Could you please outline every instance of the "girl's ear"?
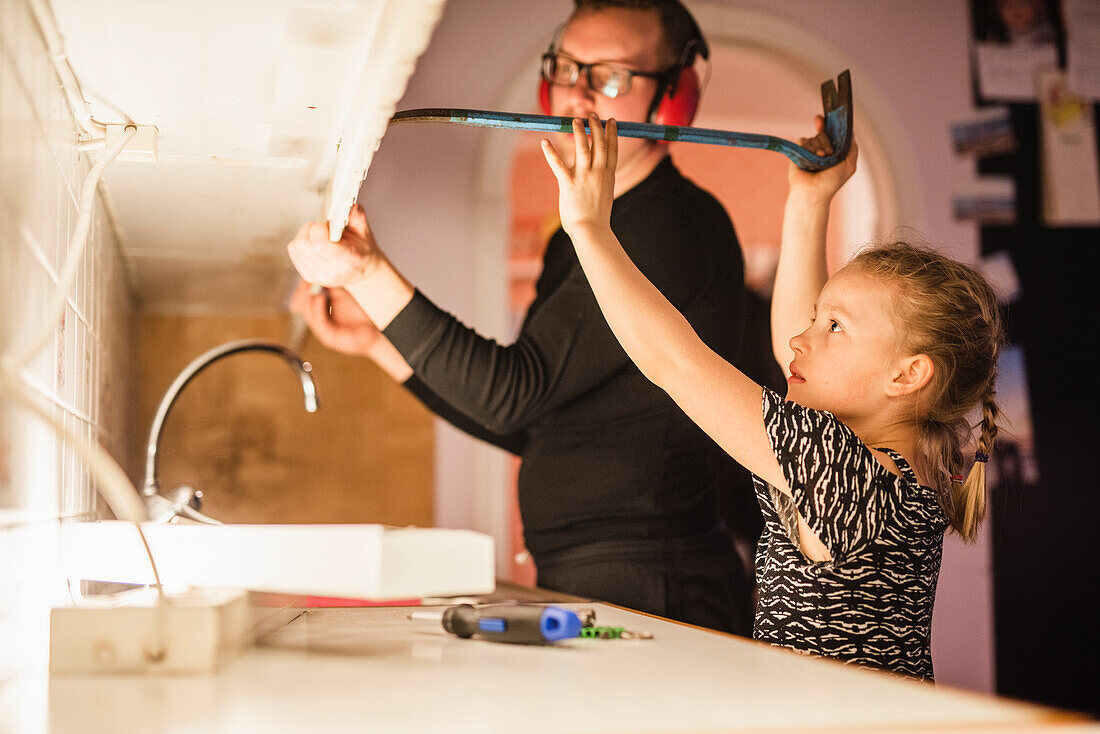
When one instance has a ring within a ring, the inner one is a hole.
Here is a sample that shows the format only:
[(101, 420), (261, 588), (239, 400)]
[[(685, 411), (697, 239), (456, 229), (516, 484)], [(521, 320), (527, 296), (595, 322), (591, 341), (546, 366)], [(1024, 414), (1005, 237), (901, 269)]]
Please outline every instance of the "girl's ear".
[(892, 371), (888, 376), (886, 388), (886, 394), (891, 397), (898, 397), (917, 392), (931, 381), (935, 368), (931, 358), (924, 354), (920, 354), (902, 358), (895, 363)]

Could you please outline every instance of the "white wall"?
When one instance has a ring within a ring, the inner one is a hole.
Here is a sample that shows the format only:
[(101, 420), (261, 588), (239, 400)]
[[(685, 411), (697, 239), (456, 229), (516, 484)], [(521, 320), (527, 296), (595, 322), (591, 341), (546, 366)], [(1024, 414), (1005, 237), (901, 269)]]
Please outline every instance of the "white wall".
[[(76, 150), (76, 126), (27, 1), (5, 0), (0, 3), (0, 354), (9, 354), (14, 344), (23, 347), (43, 329), (47, 300), (55, 286), (77, 215), (77, 204), (89, 165), (88, 157)], [(95, 496), (87, 474), (72, 448), (61, 444), (49, 428), (13, 405), (10, 398), (0, 393), (0, 682), (0, 731), (26, 731), (31, 721), (4, 717), (33, 715), (44, 710), (46, 690), (27, 687), (29, 680), (44, 685), (47, 678), (25, 674), (46, 666), (48, 608), (62, 590), (56, 580), (56, 532), (58, 516), (87, 520), (96, 513)], [(22, 374), (38, 401), (77, 435), (102, 441), (120, 461), (125, 461), (129, 339), (130, 295), (116, 243), (101, 204), (97, 206), (82, 265), (61, 325), (53, 329), (55, 336)]]
[[(690, 2), (707, 33), (732, 11), (758, 11), (819, 40), (820, 49), (807, 49), (807, 54), (836, 58), (852, 69), (858, 135), (862, 105), (873, 99), (881, 137), (900, 142), (890, 153), (898, 195), (896, 223), (913, 226), (928, 240), (966, 260), (977, 258), (977, 235), (974, 226), (954, 222), (950, 214), (951, 185), (971, 172), (972, 163), (955, 159), (951, 150), (947, 124), (971, 111), (967, 48), (969, 22), (966, 3), (944, 0), (916, 3), (885, 3), (870, 0), (807, 4), (804, 0), (741, 0), (735, 2)], [(461, 127), (420, 125), (393, 128), (382, 142), (360, 197), (384, 249), (430, 298), (487, 334), (507, 338), (503, 276), (484, 264), (496, 261), (502, 238), (482, 217), (487, 207), (482, 181), (505, 175), (500, 154), (488, 155), (493, 137), (510, 133)], [(499, 110), (508, 101), (573, 5), (567, 0), (449, 0), (443, 17), (398, 109), (450, 106)], [(979, 690), (993, 690), (992, 619), (988, 544), (968, 549), (949, 539), (941, 579), (933, 646), (939, 680)], [(499, 498), (481, 496), (477, 490), (498, 478), (495, 454), (446, 427), (440, 427), (437, 454), (437, 518), (441, 524), (499, 532)], [(758, 39), (763, 47), (784, 47), (787, 38)], [(531, 78), (528, 111), (533, 111), (536, 80)]]

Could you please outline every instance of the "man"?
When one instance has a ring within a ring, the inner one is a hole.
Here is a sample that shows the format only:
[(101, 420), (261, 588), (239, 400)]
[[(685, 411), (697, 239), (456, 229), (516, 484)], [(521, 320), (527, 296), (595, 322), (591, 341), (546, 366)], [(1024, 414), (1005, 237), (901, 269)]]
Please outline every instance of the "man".
[[(739, 468), (630, 363), (605, 322), (569, 242), (560, 228), (548, 245), (536, 295), (515, 342), (507, 347), (483, 338), (435, 306), (392, 266), (375, 243), (361, 210), (355, 207), (341, 243), (329, 243), (324, 223), (306, 224), (287, 248), (304, 281), (329, 287), (329, 295), (310, 296), (304, 283), (292, 303), (325, 345), (372, 357), (435, 412), (469, 433), (520, 455), (519, 498), (526, 544), (537, 565), (539, 586), (614, 603), (666, 617), (747, 635), (751, 633), (751, 586), (716, 513), (716, 493), (748, 488), (734, 477)], [(738, 363), (744, 267), (733, 227), (719, 203), (678, 174), (663, 143), (625, 138), (621, 141), (611, 226), (637, 265), (686, 316), (703, 339), (726, 358)], [(694, 74), (682, 71), (706, 46), (690, 14), (674, 0), (577, 0), (577, 8), (543, 59), (543, 103), (556, 115), (642, 121), (694, 114)]]

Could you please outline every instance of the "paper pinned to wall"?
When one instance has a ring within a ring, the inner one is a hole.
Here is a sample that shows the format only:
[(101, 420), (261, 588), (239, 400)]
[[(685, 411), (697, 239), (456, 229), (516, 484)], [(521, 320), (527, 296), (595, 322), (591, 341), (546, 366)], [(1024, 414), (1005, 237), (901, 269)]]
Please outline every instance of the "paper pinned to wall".
[(1066, 48), (1068, 87), (1075, 94), (1095, 100), (1100, 100), (1100, 4), (1093, 0), (1062, 0), (1066, 31)]
[(1010, 3), (981, 0), (970, 0), (973, 23), (973, 65), (979, 96), (982, 101), (1031, 102), (1036, 101), (1036, 74), (1044, 69), (1059, 68), (1059, 45), (1062, 37), (1061, 26), (1057, 21), (1056, 0), (1016, 0)]
[(1043, 70), (1056, 68), (1058, 63), (1057, 49), (1054, 44), (1043, 44), (1033, 45), (1017, 44), (1005, 45), (979, 42), (974, 49), (980, 94), (983, 99), (1010, 102), (1032, 102), (1036, 99), (1035, 74)]
[(1043, 220), (1047, 226), (1086, 226), (1100, 224), (1100, 173), (1097, 155), (1095, 121), (1091, 104), (1068, 91), (1066, 75), (1058, 70), (1039, 75), (1041, 131), (1041, 163)]

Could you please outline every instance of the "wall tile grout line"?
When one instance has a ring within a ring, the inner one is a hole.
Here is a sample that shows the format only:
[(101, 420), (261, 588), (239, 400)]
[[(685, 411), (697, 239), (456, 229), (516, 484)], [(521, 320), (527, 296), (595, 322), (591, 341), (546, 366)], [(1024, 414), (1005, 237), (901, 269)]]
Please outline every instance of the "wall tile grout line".
[[(29, 250), (41, 265), (52, 283), (57, 286), (58, 274), (53, 268), (34, 236), (25, 223), (20, 221), (20, 232)], [(66, 299), (66, 304), (70, 307), (77, 318), (94, 335), (94, 329), (75, 302), (74, 298), (71, 293)], [(87, 248), (84, 257), (88, 257)]]
[(24, 373), (23, 376), (25, 383), (46, 400), (56, 407), (64, 411), (73, 417), (85, 423), (91, 423), (91, 418), (85, 413), (58, 397), (35, 376)]
[[(34, 97), (29, 90), (23, 77), (19, 72), (17, 63), (6, 49), (8, 44), (0, 44), (0, 48), (3, 52), (4, 57), (12, 68), (14, 78), (27, 101), (42, 138), (46, 143), (46, 148), (50, 151), (50, 155), (57, 167), (62, 179), (65, 183), (70, 195), (74, 202), (79, 201), (73, 194), (61, 163), (49, 142), (50, 140), (49, 132), (40, 115), (38, 109), (34, 104)], [(60, 86), (60, 79), (56, 79), (56, 74), (51, 67), (50, 71)]]

